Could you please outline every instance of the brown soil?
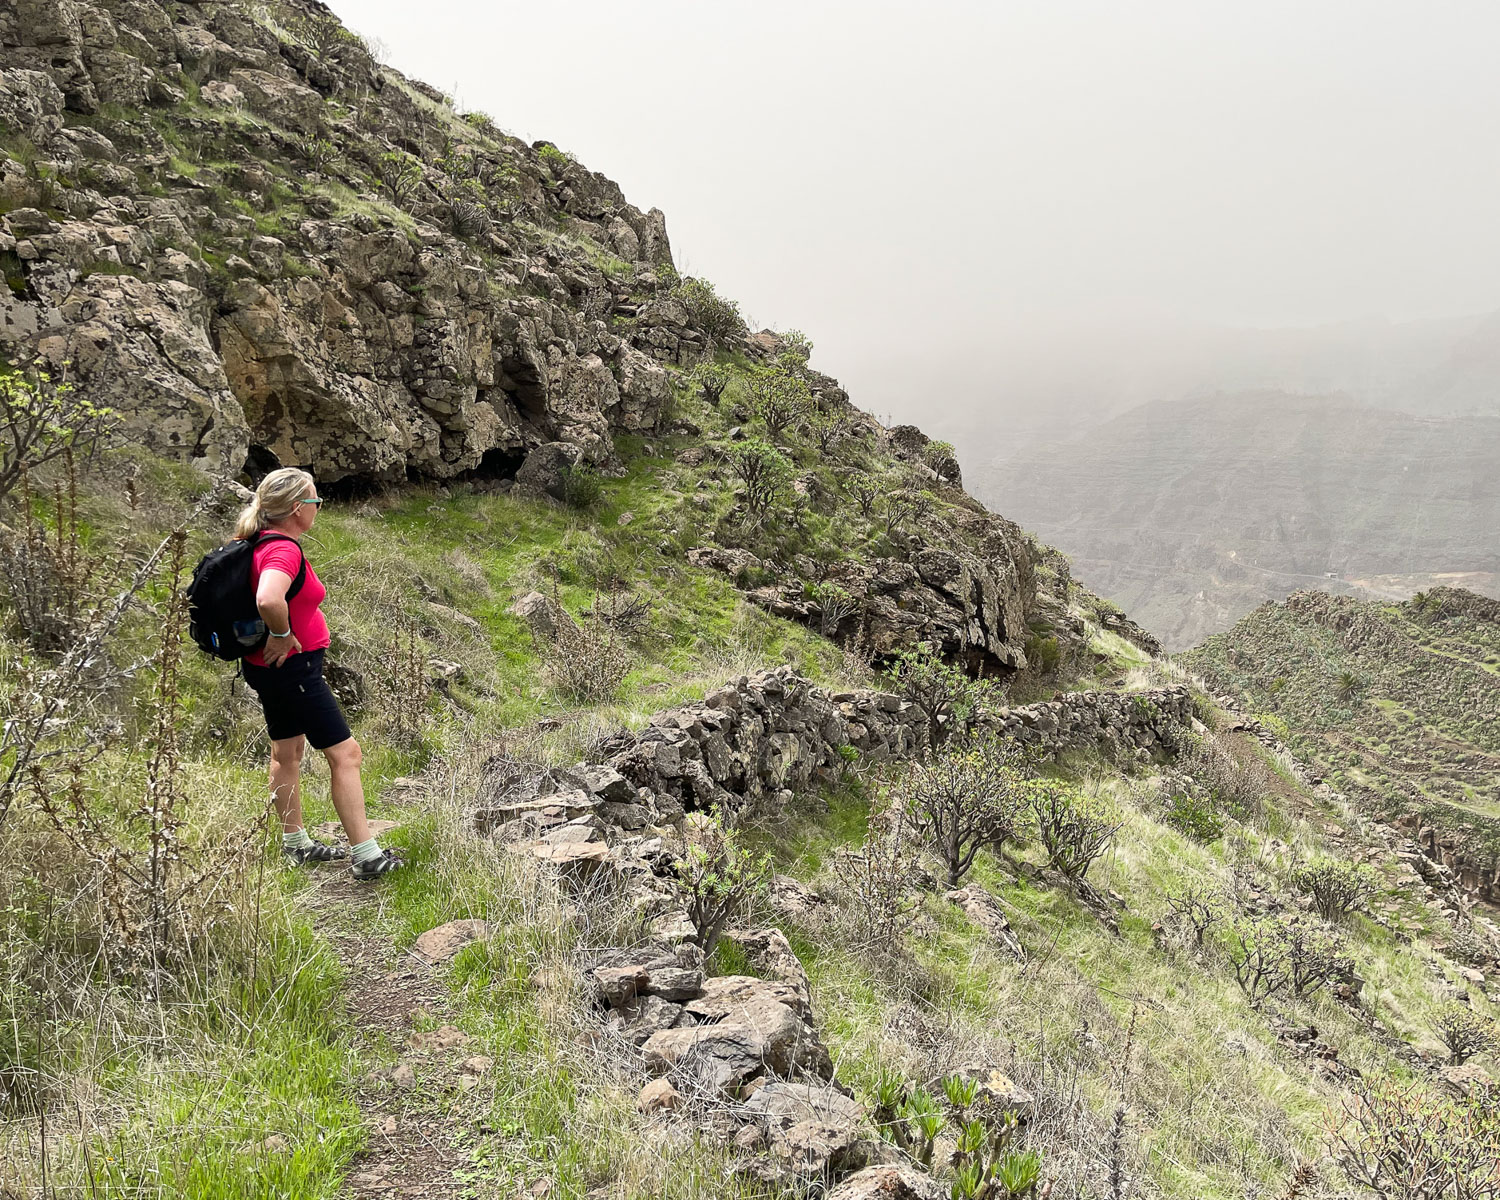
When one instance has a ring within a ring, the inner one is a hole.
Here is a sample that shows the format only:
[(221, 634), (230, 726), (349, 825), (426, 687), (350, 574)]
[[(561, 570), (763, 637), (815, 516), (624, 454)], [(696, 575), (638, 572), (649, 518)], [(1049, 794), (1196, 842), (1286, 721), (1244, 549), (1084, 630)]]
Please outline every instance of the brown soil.
[[(452, 1138), (455, 1131), (472, 1129), (476, 1114), (464, 1113), (466, 1096), (457, 1064), (471, 1054), (453, 1032), (442, 1037), (417, 1032), (445, 1026), (451, 1015), (446, 1006), (446, 987), (427, 964), (410, 952), (398, 952), (381, 932), (359, 930), (379, 908), (381, 885), (356, 883), (342, 871), (324, 871), (309, 900), (348, 971), (346, 998), (356, 1034), (355, 1046), (362, 1060), (381, 1065), (360, 1077), (356, 1097), (371, 1129), (368, 1148), (353, 1160), (345, 1192), (356, 1197), (459, 1197), (465, 1185), (455, 1176), (468, 1158)], [(392, 1044), (400, 1048), (395, 1069), (386, 1066)], [(410, 1068), (411, 1078), (403, 1077), (402, 1068)]]

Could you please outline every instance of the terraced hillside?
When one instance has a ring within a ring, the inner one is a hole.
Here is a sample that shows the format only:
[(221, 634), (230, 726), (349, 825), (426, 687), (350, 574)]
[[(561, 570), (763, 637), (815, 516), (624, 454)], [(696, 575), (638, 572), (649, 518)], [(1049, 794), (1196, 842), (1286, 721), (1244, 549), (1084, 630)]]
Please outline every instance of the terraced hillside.
[(1461, 866), (1490, 899), (1496, 898), (1500, 846), (1500, 602), (1460, 589), (1438, 588), (1400, 604), (1383, 605), (1313, 592), (1298, 592), (1282, 603), (1266, 603), (1230, 630), (1180, 658), (1219, 689), (1240, 697), (1321, 767), (1333, 785), (1367, 802), (1376, 812), (1401, 824), (1431, 826), (1424, 838), (1430, 850)]

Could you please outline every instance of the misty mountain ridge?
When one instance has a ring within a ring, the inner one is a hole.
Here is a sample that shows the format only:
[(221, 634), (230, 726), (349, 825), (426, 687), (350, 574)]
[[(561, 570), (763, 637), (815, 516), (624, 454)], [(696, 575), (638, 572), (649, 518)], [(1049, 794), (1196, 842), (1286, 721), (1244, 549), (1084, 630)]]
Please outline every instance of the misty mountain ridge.
[[(979, 494), (1073, 556), (1080, 574), (1175, 649), (1194, 644), (1264, 602), (1312, 585), (1332, 591), (1359, 591), (1378, 577), (1402, 577), (1409, 591), (1385, 578), (1383, 593), (1409, 594), (1446, 573), (1476, 573), (1468, 585), (1490, 591), (1500, 560), (1493, 534), (1500, 507), (1493, 466), (1500, 454), (1500, 418), (1493, 416), (1425, 416), (1361, 403), (1346, 395), (1299, 396), (1280, 391), (1249, 391), (1151, 403), (1128, 411), (1067, 441), (1015, 454), (970, 473)], [(1485, 339), (1475, 332), (1469, 362), (1484, 362)]]

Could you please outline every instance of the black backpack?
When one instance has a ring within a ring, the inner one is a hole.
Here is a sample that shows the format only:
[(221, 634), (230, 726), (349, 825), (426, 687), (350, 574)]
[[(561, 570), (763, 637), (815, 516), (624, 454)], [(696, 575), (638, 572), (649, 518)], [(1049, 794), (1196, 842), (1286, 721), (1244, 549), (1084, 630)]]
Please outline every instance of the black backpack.
[[(265, 645), (269, 632), (259, 614), (254, 590), (251, 585), (254, 549), (262, 542), (274, 540), (296, 541), (282, 534), (262, 532), (246, 539), (232, 541), (211, 551), (202, 558), (195, 568), (188, 589), (190, 636), (200, 649), (216, 658), (232, 662), (241, 659)], [(286, 595), (289, 602), (304, 585), (307, 570), (306, 557), (302, 555), (298, 571)]]

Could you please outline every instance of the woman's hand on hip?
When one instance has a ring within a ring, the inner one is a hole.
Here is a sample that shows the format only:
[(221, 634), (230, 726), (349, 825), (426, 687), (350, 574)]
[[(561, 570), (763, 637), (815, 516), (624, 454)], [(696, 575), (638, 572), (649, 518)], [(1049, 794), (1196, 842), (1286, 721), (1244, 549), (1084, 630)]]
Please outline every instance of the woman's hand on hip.
[(268, 637), (262, 653), (266, 666), (279, 667), (292, 655), (302, 651), (302, 647), (294, 632), (285, 638)]

